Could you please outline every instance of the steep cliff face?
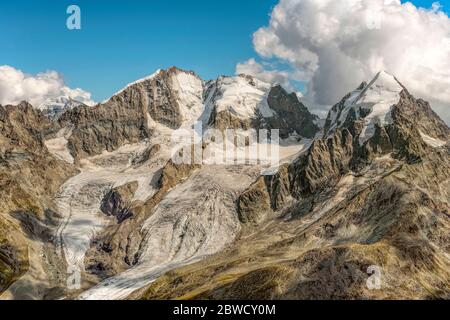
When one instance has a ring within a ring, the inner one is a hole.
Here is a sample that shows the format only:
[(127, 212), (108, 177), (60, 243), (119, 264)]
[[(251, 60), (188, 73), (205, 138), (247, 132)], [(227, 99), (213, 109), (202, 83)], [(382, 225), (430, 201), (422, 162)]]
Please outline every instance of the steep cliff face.
[(287, 136), (295, 132), (301, 136), (307, 138), (314, 138), (317, 133), (318, 133), (319, 129), (316, 123), (319, 118), (315, 115), (311, 114), (304, 104), (299, 101), (296, 93), (288, 93), (285, 89), (278, 85), (271, 88), (268, 97), (268, 103), (271, 109), (272, 109), (276, 112), (276, 116), (269, 120), (269, 122), (275, 122), (269, 127), (274, 128), (279, 128), (282, 136)]
[[(82, 105), (66, 111), (58, 118), (59, 126), (64, 127), (74, 127), (68, 140), (68, 147), (72, 155), (79, 159), (83, 157), (99, 154), (106, 150), (110, 152), (124, 145), (138, 142), (150, 138), (153, 129), (150, 124), (155, 122), (173, 129), (178, 129), (184, 121), (184, 107), (193, 107), (192, 105), (184, 106), (184, 101), (191, 98), (192, 92), (187, 92), (186, 87), (179, 87), (179, 80), (184, 81), (181, 85), (193, 84), (200, 87), (199, 98), (201, 100), (202, 81), (193, 73), (180, 70), (176, 68), (172, 68), (166, 71), (162, 69), (151, 76), (132, 83), (103, 103), (92, 107)], [(193, 91), (198, 88), (189, 88)], [(189, 97), (183, 97), (184, 93)]]
[(100, 154), (105, 150), (112, 151), (127, 143), (135, 143), (149, 137), (151, 132), (147, 124), (146, 116), (147, 102), (146, 97), (145, 84), (138, 84), (129, 88), (111, 100), (104, 104), (100, 104), (94, 107), (82, 106), (77, 107), (62, 114), (58, 120), (61, 127), (74, 127), (68, 140), (68, 147), (72, 155), (78, 159), (91, 155)]
[(30, 266), (29, 258), (35, 264), (41, 263), (35, 252), (30, 252), (28, 244), (35, 241), (49, 242), (50, 226), (46, 226), (49, 212), (56, 209), (52, 199), (62, 182), (75, 172), (74, 168), (66, 165), (52, 156), (47, 150), (43, 141), (44, 134), (51, 126), (51, 122), (44, 116), (27, 103), (22, 103), (17, 106), (0, 106), (0, 200), (1, 204), (0, 213), (0, 291), (2, 291), (27, 271)]
[[(450, 130), (446, 125), (431, 109), (429, 104), (419, 99), (415, 99), (393, 76), (381, 73), (368, 85), (364, 84), (354, 92), (348, 95), (338, 104), (333, 107), (329, 114), (323, 138), (314, 141), (308, 151), (291, 164), (285, 173), (279, 172), (277, 176), (270, 178), (277, 180), (294, 198), (300, 198), (311, 195), (336, 185), (342, 176), (350, 172), (359, 172), (368, 166), (377, 158), (388, 155), (400, 160), (410, 163), (420, 162), (429, 152), (440, 146), (444, 146), (450, 135)], [(381, 99), (385, 93), (392, 94), (392, 87), (399, 89), (397, 99), (392, 100), (392, 105), (384, 105), (380, 107), (378, 101), (368, 92), (372, 90), (377, 92), (376, 97)], [(371, 103), (360, 102), (372, 99)], [(280, 191), (276, 190), (272, 193), (278, 195)]]
[(117, 218), (118, 223), (120, 223), (132, 216), (131, 207), (133, 198), (135, 193), (139, 186), (138, 182), (134, 181), (118, 187), (112, 189), (104, 197), (100, 208), (103, 213), (109, 216), (113, 216)]
[(126, 144), (135, 143), (151, 137), (156, 126), (162, 126), (173, 130), (194, 125), (197, 121), (206, 126), (222, 130), (229, 129), (279, 129), (282, 138), (286, 138), (293, 134), (308, 138), (314, 137), (319, 130), (315, 122), (318, 118), (311, 114), (304, 105), (299, 102), (295, 94), (289, 94), (279, 86), (274, 87), (249, 76), (223, 77), (213, 81), (204, 82), (195, 73), (174, 68), (160, 70), (146, 78), (133, 82), (106, 101), (93, 107), (81, 105), (69, 109), (60, 115), (57, 120), (60, 128), (70, 128), (71, 132), (67, 140), (67, 146), (72, 156), (76, 159), (99, 154), (106, 150), (112, 151)]

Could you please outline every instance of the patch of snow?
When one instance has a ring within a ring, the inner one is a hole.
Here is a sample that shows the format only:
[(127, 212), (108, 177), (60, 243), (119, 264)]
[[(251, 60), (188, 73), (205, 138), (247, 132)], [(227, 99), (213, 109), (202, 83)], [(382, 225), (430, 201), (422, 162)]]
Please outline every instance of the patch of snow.
[(391, 75), (385, 72), (380, 72), (370, 84), (366, 87), (355, 102), (355, 105), (364, 109), (368, 109), (369, 113), (364, 119), (364, 127), (361, 134), (360, 133), (359, 141), (361, 145), (367, 141), (375, 134), (376, 124), (383, 126), (392, 123), (392, 117), (391, 115), (392, 107), (400, 101), (400, 94), (403, 88), (397, 80)]
[(263, 169), (261, 173), (263, 175), (272, 175), (276, 174), (279, 170), (280, 166), (287, 163), (290, 163), (296, 159), (297, 159), (305, 152), (309, 149), (312, 144), (313, 139), (304, 139), (300, 141), (292, 142), (288, 139), (280, 141), (278, 160), (279, 158), (279, 164), (272, 166)]
[(72, 164), (74, 163), (74, 159), (67, 147), (68, 141), (67, 139), (69, 138), (72, 132), (73, 128), (63, 128), (56, 134), (56, 138), (47, 140), (44, 142), (48, 150), (52, 154), (57, 158), (66, 162)]
[(447, 142), (436, 138), (431, 137), (427, 135), (420, 131), (419, 131), (423, 141), (430, 146), (434, 148), (439, 148), (444, 146), (448, 143)]
[(51, 118), (55, 118), (64, 112), (64, 111), (69, 110), (82, 105), (92, 106), (96, 103), (91, 100), (84, 99), (81, 101), (74, 99), (68, 96), (60, 96), (55, 98), (49, 98), (37, 107), (38, 109)]

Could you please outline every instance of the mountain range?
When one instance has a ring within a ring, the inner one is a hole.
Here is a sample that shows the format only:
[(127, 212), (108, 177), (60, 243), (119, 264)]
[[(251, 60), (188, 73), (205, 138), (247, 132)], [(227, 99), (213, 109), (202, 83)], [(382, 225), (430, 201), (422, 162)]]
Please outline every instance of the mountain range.
[[(57, 99), (35, 107), (24, 101), (16, 106), (0, 106), (0, 299), (446, 299), (450, 298), (450, 130), (425, 100), (414, 98), (395, 76), (382, 71), (337, 102), (323, 121), (309, 111), (296, 94), (248, 75), (241, 75), (205, 81), (193, 72), (172, 67), (130, 84), (103, 103), (91, 106), (68, 99)], [(276, 144), (277, 156), (272, 152), (261, 160), (259, 149)], [(174, 135), (192, 132), (182, 144), (174, 144)], [(224, 145), (235, 147), (230, 162)], [(201, 161), (178, 161), (189, 156), (200, 157)]]

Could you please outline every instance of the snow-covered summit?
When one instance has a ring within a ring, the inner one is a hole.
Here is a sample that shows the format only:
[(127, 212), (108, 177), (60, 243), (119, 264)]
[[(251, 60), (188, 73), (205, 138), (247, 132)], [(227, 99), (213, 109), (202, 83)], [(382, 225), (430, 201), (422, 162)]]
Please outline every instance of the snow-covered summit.
[(229, 112), (234, 116), (241, 119), (253, 118), (258, 111), (263, 117), (272, 117), (275, 113), (269, 106), (267, 100), (271, 88), (271, 84), (259, 80), (247, 75), (237, 75), (239, 76), (227, 77), (223, 76), (212, 82), (210, 84), (215, 92), (214, 96), (211, 102), (215, 107), (217, 112), (221, 112), (225, 111)]
[(204, 82), (195, 73), (174, 68), (172, 68), (170, 79), (170, 86), (173, 91), (182, 115), (184, 124), (188, 126), (192, 125), (200, 119), (205, 110), (205, 106), (203, 100)]
[(309, 137), (313, 135), (312, 131), (318, 130), (317, 125), (313, 123), (314, 118), (305, 107), (296, 98), (284, 90), (248, 75), (222, 76), (214, 80), (204, 81), (194, 72), (173, 67), (166, 70), (160, 70), (149, 76), (129, 84), (123, 89), (106, 101), (106, 107), (118, 107), (130, 105), (142, 107), (149, 124), (148, 127), (154, 129), (159, 126), (160, 131), (168, 129), (174, 130), (182, 128), (192, 128), (197, 122), (202, 122), (202, 128), (212, 127), (218, 129), (232, 128), (247, 129), (280, 129), (283, 137), (296, 132), (301, 136)]
[(69, 110), (82, 105), (92, 105), (94, 102), (89, 103), (88, 101), (87, 103), (79, 101), (68, 96), (61, 96), (49, 98), (42, 103), (37, 108), (49, 117), (52, 118), (56, 117), (65, 111)]
[(207, 124), (213, 110), (217, 113), (224, 112), (228, 112), (235, 117), (241, 119), (247, 119), (254, 118), (258, 114), (264, 117), (272, 117), (275, 113), (269, 106), (267, 100), (272, 85), (256, 79), (248, 75), (226, 76), (221, 76), (215, 80), (205, 81), (192, 71), (187, 71), (174, 67), (164, 70), (159, 70), (149, 76), (142, 78), (127, 85), (103, 103), (110, 102), (112, 98), (121, 94), (130, 88), (146, 81), (156, 80), (161, 87), (156, 94), (166, 94), (162, 91), (169, 90), (171, 93), (167, 94), (177, 102), (182, 119), (182, 127), (193, 125), (197, 120)]
[(350, 93), (338, 104), (331, 109), (328, 118), (328, 133), (332, 133), (335, 129), (343, 126), (348, 119), (350, 114), (354, 115), (357, 120), (362, 119), (364, 125), (361, 133), (359, 139), (360, 144), (363, 144), (371, 138), (374, 134), (376, 129), (376, 125), (383, 126), (392, 123), (392, 119), (391, 115), (392, 107), (398, 103), (400, 99), (400, 93), (405, 89), (394, 76), (384, 71), (380, 71), (369, 84), (364, 83), (355, 90)]

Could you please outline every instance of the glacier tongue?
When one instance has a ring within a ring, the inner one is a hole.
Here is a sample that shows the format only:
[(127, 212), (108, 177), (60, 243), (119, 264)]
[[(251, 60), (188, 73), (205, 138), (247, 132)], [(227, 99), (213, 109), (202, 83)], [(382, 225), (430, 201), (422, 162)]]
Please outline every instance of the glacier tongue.
[[(67, 181), (61, 188), (56, 200), (58, 208), (63, 220), (57, 231), (57, 245), (58, 253), (64, 256), (69, 267), (76, 267), (83, 271), (85, 267), (84, 262), (85, 255), (91, 244), (92, 239), (106, 228), (112, 221), (100, 212), (100, 207), (103, 197), (110, 189), (131, 182), (136, 181), (140, 184), (135, 194), (136, 200), (144, 201), (156, 192), (156, 187), (152, 182), (155, 175), (162, 167), (165, 162), (157, 158), (149, 164), (136, 168), (130, 166), (130, 157), (146, 149), (147, 143), (141, 143), (133, 145), (127, 145), (113, 152), (106, 152), (101, 155), (82, 160), (81, 172)], [(162, 153), (161, 157), (168, 157)]]
[(144, 239), (138, 264), (130, 269), (114, 277), (107, 279), (80, 295), (79, 299), (93, 300), (116, 299), (123, 299), (136, 290), (150, 283), (163, 273), (171, 269), (199, 261), (206, 256), (218, 252), (232, 242), (240, 229), (235, 206), (235, 202), (238, 194), (251, 184), (259, 172), (256, 168), (245, 167), (205, 166), (183, 183), (172, 189), (144, 224), (142, 228)]
[[(236, 206), (237, 196), (256, 180), (264, 164), (250, 166), (209, 164), (204, 161), (204, 165), (183, 182), (167, 192), (159, 204), (152, 210), (151, 215), (141, 227), (143, 238), (140, 248), (138, 264), (124, 272), (103, 281), (80, 295), (79, 299), (124, 299), (134, 291), (146, 285), (167, 270), (194, 262), (221, 250), (234, 240), (240, 228)], [(172, 138), (176, 130), (152, 118), (148, 111), (144, 115), (152, 134), (148, 141), (137, 144), (123, 146), (118, 150), (81, 160), (81, 173), (67, 181), (62, 187), (57, 202), (64, 221), (58, 231), (59, 248), (69, 265), (74, 265), (85, 271), (84, 260), (92, 240), (114, 222), (101, 214), (99, 208), (104, 195), (112, 188), (136, 181), (139, 185), (133, 200), (145, 201), (155, 193), (157, 188), (154, 184), (161, 170), (172, 155)], [(161, 71), (127, 86), (124, 90), (137, 83), (149, 80), (156, 83), (164, 82), (161, 89), (168, 90), (165, 94), (176, 100), (182, 119), (180, 129), (190, 129), (196, 122), (200, 121), (207, 128), (213, 109), (217, 112), (226, 111), (239, 118), (249, 119), (257, 116), (270, 117), (276, 113), (269, 106), (267, 101), (271, 85), (246, 76), (224, 77), (205, 83), (193, 73), (173, 68), (166, 72)], [(309, 140), (300, 142), (296, 138), (291, 141), (281, 141), (280, 151), (283, 162), (311, 144)], [(157, 145), (161, 148), (155, 156), (138, 166), (132, 165), (133, 154), (142, 153), (150, 145)], [(67, 140), (60, 139), (48, 142), (52, 152), (62, 158), (67, 155)], [(147, 102), (145, 92), (148, 86), (144, 84), (138, 87), (144, 91), (142, 102), (145, 107)], [(218, 144), (217, 150), (224, 147)]]

